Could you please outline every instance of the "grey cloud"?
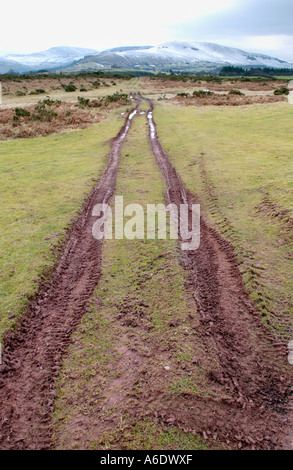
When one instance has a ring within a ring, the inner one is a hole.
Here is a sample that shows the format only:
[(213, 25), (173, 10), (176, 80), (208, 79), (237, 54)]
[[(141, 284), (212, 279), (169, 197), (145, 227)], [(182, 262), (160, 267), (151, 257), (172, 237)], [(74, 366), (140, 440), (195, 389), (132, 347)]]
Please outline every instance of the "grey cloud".
[(199, 19), (191, 20), (183, 24), (177, 26), (172, 30), (181, 36), (193, 34), (195, 40), (200, 37), (207, 36), (211, 38), (220, 36), (227, 37), (231, 35), (245, 35), (250, 36), (257, 35), (261, 36), (272, 35), (293, 35), (293, 4), (292, 0), (240, 0), (237, 5), (224, 11), (208, 15)]

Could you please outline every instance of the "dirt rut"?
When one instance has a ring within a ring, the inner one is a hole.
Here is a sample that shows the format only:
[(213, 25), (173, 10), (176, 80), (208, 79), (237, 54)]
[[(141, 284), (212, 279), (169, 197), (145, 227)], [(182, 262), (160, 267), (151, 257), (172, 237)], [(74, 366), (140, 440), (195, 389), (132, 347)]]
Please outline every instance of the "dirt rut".
[(120, 147), (130, 128), (131, 120), (138, 110), (138, 103), (136, 108), (129, 113), (121, 130), (113, 141), (107, 168), (99, 183), (92, 191), (84, 205), (77, 222), (73, 225), (58, 264), (48, 284), (41, 285), (38, 293), (30, 305), (28, 310), (19, 323), (15, 332), (7, 333), (4, 342), (4, 348), (0, 370), (0, 449), (47, 449), (51, 447), (51, 414), (55, 397), (54, 382), (59, 373), (61, 358), (70, 340), (71, 335), (85, 310), (87, 302), (97, 284), (100, 275), (101, 253), (101, 242), (94, 239), (92, 232), (93, 219), (92, 210), (97, 203), (107, 203), (114, 192), (120, 155)]
[[(175, 404), (169, 403), (169, 414), (177, 416), (175, 424), (199, 432), (204, 428), (209, 436), (216, 434), (228, 442), (239, 441), (239, 448), (246, 447), (260, 449), (292, 449), (292, 407), (291, 403), (292, 369), (288, 364), (288, 351), (285, 344), (278, 343), (262, 324), (260, 318), (245, 289), (232, 246), (218, 235), (201, 217), (201, 240), (199, 248), (194, 251), (182, 252), (183, 261), (188, 273), (188, 284), (196, 303), (200, 324), (199, 335), (203, 338), (207, 351), (212, 352), (218, 368), (209, 377), (218, 387), (219, 400), (215, 403), (208, 400), (195, 400), (190, 397), (186, 397)], [(162, 147), (159, 141), (153, 116), (153, 104), (147, 99), (151, 107), (147, 115), (150, 143), (161, 170), (167, 182), (167, 202), (176, 204), (197, 203), (196, 197), (185, 190), (183, 183)], [(193, 417), (187, 410), (192, 407), (198, 410)]]

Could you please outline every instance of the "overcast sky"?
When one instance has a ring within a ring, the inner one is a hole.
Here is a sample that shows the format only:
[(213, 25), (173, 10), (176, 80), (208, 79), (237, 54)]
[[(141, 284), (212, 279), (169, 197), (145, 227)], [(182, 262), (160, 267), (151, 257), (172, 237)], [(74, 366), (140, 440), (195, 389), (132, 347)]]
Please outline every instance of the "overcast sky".
[(0, 30), (0, 55), (3, 51), (27, 53), (44, 50), (54, 46), (72, 46), (85, 47), (101, 50), (112, 47), (130, 45), (154, 45), (171, 40), (190, 41), (208, 41), (241, 48), (250, 52), (260, 52), (293, 62), (293, 0), (180, 0), (176, 2), (169, 0), (150, 0), (146, 1), (134, 0), (55, 0), (44, 2), (37, 0), (16, 0), (3, 3), (0, 10), (1, 19)]

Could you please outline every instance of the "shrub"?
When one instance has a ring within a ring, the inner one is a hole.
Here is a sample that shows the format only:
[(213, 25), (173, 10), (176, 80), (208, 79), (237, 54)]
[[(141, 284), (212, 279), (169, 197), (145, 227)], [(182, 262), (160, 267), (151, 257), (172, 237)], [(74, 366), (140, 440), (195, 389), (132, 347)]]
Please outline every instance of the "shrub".
[(284, 87), (283, 87), (279, 89), (277, 89), (274, 91), (274, 95), (289, 95), (289, 91), (288, 88)]
[(97, 88), (100, 87), (101, 84), (100, 84), (99, 80), (94, 81), (90, 82), (92, 84), (93, 88)]
[(212, 91), (208, 90), (196, 90), (193, 92), (193, 96), (199, 97), (203, 97), (213, 95), (214, 93)]
[(45, 106), (45, 104), (39, 104), (35, 106), (35, 109), (36, 113), (32, 116), (34, 120), (38, 121), (42, 121), (51, 122), (52, 118), (59, 116), (57, 114), (57, 113), (51, 110), (47, 110)]
[(186, 97), (186, 98), (190, 96), (190, 94), (185, 92), (181, 92), (183, 93), (178, 93), (177, 96), (180, 97)]
[(77, 90), (77, 87), (72, 83), (69, 84), (64, 87), (64, 90), (67, 92), (73, 92)]
[(37, 103), (41, 105), (44, 104), (48, 106), (56, 105), (60, 105), (61, 104), (61, 100), (56, 100), (50, 99), (49, 97), (43, 100), (44, 101), (40, 101)]
[(102, 101), (104, 100), (101, 99), (99, 100), (91, 100), (89, 106), (94, 108), (96, 107), (100, 107), (102, 105)]
[(108, 95), (105, 99), (105, 106), (106, 106), (110, 103), (119, 101), (128, 102), (128, 95), (124, 93), (115, 92), (113, 95)]
[(245, 94), (241, 92), (241, 91), (237, 89), (233, 89), (231, 90), (230, 90), (228, 94), (231, 95), (243, 95)]
[(78, 96), (78, 103), (80, 108), (83, 108), (89, 105), (90, 100), (88, 99), (83, 98), (83, 97)]
[(26, 117), (30, 116), (30, 112), (22, 108), (15, 108), (14, 112), (15, 112), (13, 119), (14, 121), (18, 121), (20, 117)]
[(95, 108), (96, 107), (100, 107), (102, 104), (102, 99), (100, 100), (92, 100), (88, 99), (78, 96), (78, 103), (80, 108), (89, 107)]
[(24, 96), (27, 94), (25, 92), (17, 90), (15, 94), (17, 96)]
[(46, 92), (44, 89), (37, 89), (35, 91), (31, 91), (29, 94), (31, 95), (35, 95), (47, 93)]

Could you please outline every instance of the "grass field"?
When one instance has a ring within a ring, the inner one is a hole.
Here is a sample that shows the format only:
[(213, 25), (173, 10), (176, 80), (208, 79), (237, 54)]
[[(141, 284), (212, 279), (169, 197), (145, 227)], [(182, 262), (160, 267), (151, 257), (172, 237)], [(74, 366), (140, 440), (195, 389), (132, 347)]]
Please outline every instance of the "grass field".
[(293, 108), (285, 102), (269, 105), (228, 108), (200, 108), (172, 106), (166, 103), (159, 102), (154, 114), (157, 123), (159, 136), (164, 147), (189, 190), (198, 196), (204, 213), (215, 227), (226, 238), (230, 239), (241, 262), (241, 268), (246, 284), (266, 323), (277, 328), (278, 332), (290, 336), (286, 319), (293, 315), (292, 278), (293, 267), (292, 258), (293, 251), (292, 236), (293, 204), (293, 142), (291, 138), (291, 130), (293, 123)]
[(64, 238), (65, 229), (71, 222), (94, 183), (93, 179), (98, 180), (106, 166), (110, 145), (108, 141), (117, 133), (121, 125), (118, 117), (121, 112), (116, 110), (104, 121), (90, 128), (66, 134), (22, 140), (0, 142), (0, 188), (2, 207), (0, 219), (1, 235), (0, 251), (1, 301), (0, 335), (14, 324), (28, 299), (38, 289), (37, 277), (51, 268), (56, 260), (53, 247)]
[[(217, 345), (201, 318), (192, 289), (186, 260), (176, 240), (103, 240), (100, 280), (64, 355), (56, 388), (54, 383), (53, 442), (56, 449), (126, 450), (131, 449), (208, 449), (237, 448), (238, 443), (214, 433), (206, 434), (207, 408), (219, 403), (225, 407), (224, 422), (232, 421), (233, 401), (225, 402), (232, 390), (238, 400), (235, 409), (249, 416), (233, 388), (229, 390), (221, 376), (213, 375), (220, 367)], [(293, 143), (292, 139), (293, 107), (286, 102), (233, 106), (197, 106), (173, 99), (177, 92), (190, 92), (203, 84), (167, 82), (142, 77), (85, 92), (83, 97), (93, 97), (123, 89), (127, 93), (139, 91), (155, 101), (154, 116), (160, 141), (185, 185), (201, 205), (202, 217), (233, 246), (246, 288), (265, 326), (284, 343), (292, 339), (293, 295), (292, 283), (293, 263)], [(105, 170), (113, 137), (119, 132), (131, 104), (113, 109), (102, 109), (102, 121), (85, 129), (47, 136), (0, 142), (0, 190), (2, 205), (0, 224), (2, 235), (0, 245), (0, 342), (5, 331), (13, 327), (38, 289), (42, 279), (48, 279), (60, 253), (69, 227), (78, 214), (86, 197)], [(150, 147), (145, 113), (149, 105), (143, 101), (139, 113), (133, 118), (129, 134), (123, 143), (115, 193), (124, 197), (124, 204), (165, 203), (166, 184)], [(203, 416), (201, 432), (179, 423), (188, 423)], [(260, 84), (252, 84), (249, 93), (260, 93)], [(174, 415), (169, 422), (164, 421), (164, 412)], [(215, 274), (221, 285), (221, 265)], [(67, 98), (76, 100), (78, 91)], [(271, 83), (266, 92), (273, 94)], [(29, 94), (19, 99), (31, 100)], [(57, 96), (63, 90), (52, 90)]]

